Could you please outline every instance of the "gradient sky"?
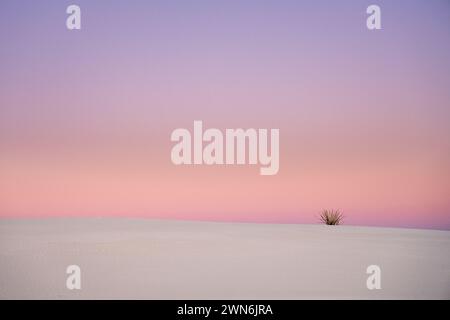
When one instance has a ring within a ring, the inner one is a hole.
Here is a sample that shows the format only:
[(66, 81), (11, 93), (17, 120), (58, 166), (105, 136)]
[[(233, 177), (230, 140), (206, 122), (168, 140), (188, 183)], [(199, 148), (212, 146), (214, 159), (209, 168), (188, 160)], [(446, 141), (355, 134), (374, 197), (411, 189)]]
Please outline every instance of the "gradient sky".
[[(67, 216), (125, 216), (211, 220), (298, 223), (316, 223), (318, 213), (325, 208), (338, 208), (344, 212), (347, 224), (450, 229), (450, 1), (419, 1), (125, 1), (2, 1), (0, 5), (0, 217)], [(259, 176), (259, 166), (174, 166), (170, 159), (170, 133), (180, 126), (192, 130), (193, 120), (202, 120), (205, 128), (280, 128), (280, 172), (274, 176)], [(77, 3), (82, 9), (82, 31), (70, 31), (65, 28), (66, 6)], [(369, 31), (366, 27), (366, 7), (375, 2), (382, 10), (382, 31)]]

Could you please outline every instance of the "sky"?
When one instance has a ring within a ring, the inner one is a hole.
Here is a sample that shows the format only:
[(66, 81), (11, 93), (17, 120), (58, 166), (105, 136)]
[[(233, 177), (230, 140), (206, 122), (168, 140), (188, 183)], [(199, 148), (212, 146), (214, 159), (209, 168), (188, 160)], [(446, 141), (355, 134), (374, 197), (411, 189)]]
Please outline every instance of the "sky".
[[(356, 225), (450, 229), (450, 2), (445, 0), (353, 1), (80, 1), (2, 1), (0, 5), (0, 217), (108, 216), (279, 223), (318, 223), (318, 213), (324, 209), (340, 209), (345, 215), (345, 224)], [(177, 128), (193, 129), (193, 120), (202, 120), (204, 128), (276, 128), (280, 130), (280, 167), (277, 175), (261, 176), (257, 165), (222, 166), (174, 165), (171, 161), (171, 132)], [(366, 9), (371, 3), (381, 7), (382, 30), (368, 30)], [(66, 9), (72, 3), (81, 7), (81, 30), (67, 30)]]

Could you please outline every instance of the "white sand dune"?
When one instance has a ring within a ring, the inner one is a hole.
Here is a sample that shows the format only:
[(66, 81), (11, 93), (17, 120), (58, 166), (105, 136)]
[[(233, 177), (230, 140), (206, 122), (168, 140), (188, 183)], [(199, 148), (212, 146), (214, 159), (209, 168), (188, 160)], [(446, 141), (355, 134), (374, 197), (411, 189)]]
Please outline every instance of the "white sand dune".
[[(107, 298), (130, 299), (306, 299), (312, 298), (339, 299), (357, 298), (362, 299), (450, 299), (450, 231), (441, 231), (340, 226), (192, 222), (116, 218), (55, 218), (51, 219), (0, 219), (0, 299), (24, 299), (103, 299)], [(73, 264), (81, 266), (81, 290), (67, 290), (66, 285), (66, 267)], [(368, 290), (366, 286), (366, 267), (373, 264), (381, 266), (381, 290)]]

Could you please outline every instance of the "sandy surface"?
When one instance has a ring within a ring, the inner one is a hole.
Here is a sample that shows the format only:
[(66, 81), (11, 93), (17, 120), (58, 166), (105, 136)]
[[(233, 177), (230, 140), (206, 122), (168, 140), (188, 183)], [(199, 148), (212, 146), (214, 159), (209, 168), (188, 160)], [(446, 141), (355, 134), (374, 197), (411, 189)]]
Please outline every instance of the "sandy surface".
[[(117, 298), (124, 299), (261, 299), (357, 298), (364, 299), (429, 298), (450, 299), (450, 231), (440, 231), (340, 226), (213, 223), (111, 218), (56, 218), (52, 219), (0, 219), (0, 299), (26, 298), (89, 299)], [(81, 266), (81, 290), (67, 290), (66, 285), (66, 267), (73, 264)], [(381, 266), (381, 290), (368, 290), (366, 286), (366, 267), (373, 264)]]

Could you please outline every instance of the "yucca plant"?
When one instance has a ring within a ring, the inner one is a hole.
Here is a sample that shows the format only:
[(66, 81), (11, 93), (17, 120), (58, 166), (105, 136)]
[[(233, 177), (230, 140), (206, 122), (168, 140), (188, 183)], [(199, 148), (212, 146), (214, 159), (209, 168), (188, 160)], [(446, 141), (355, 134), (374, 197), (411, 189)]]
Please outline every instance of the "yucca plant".
[(330, 210), (323, 210), (320, 214), (320, 221), (327, 225), (338, 225), (342, 223), (344, 217), (342, 213), (338, 210), (332, 210), (334, 209)]

